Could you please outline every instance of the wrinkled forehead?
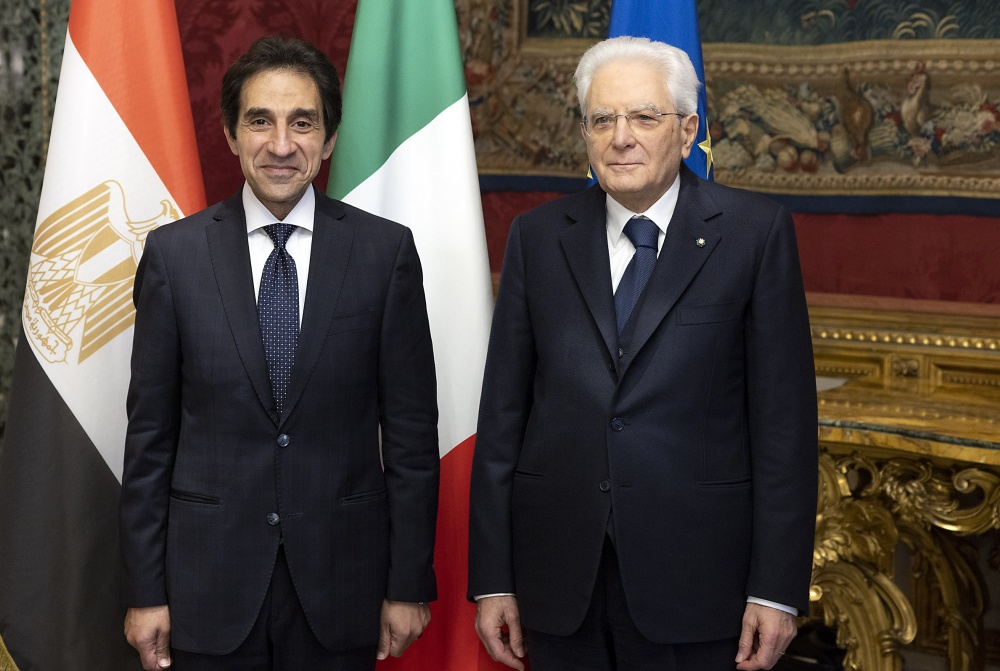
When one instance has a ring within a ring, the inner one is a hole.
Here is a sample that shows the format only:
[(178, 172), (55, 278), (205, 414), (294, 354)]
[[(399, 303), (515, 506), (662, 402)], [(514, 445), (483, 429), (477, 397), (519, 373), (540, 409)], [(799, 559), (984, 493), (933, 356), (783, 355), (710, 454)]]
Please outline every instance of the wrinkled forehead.
[(660, 111), (673, 111), (672, 98), (667, 87), (666, 78), (662, 70), (647, 61), (624, 58), (619, 58), (605, 64), (596, 70), (587, 93), (584, 108), (588, 114), (596, 111), (605, 112), (627, 112), (650, 108), (654, 108)]
[(271, 107), (282, 102), (296, 101), (299, 105), (318, 109), (321, 103), (318, 88), (312, 77), (306, 72), (296, 68), (268, 68), (252, 75), (243, 82), (240, 93), (240, 112), (245, 113), (249, 107)]

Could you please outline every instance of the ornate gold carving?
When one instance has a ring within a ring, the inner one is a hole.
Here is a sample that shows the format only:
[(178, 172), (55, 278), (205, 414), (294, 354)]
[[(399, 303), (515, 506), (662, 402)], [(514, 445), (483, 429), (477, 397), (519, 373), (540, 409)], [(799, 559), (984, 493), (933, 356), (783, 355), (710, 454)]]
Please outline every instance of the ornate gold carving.
[(913, 600), (918, 617), (918, 644), (950, 653), (950, 671), (965, 671), (982, 667), (980, 639), (984, 606), (982, 581), (975, 566), (976, 557), (962, 552), (962, 539), (936, 530), (900, 525), (901, 540), (910, 547), (914, 554), (913, 574), (915, 579)]
[[(947, 655), (949, 671), (981, 669), (985, 658), (1000, 658), (998, 640), (983, 629), (984, 589), (974, 547), (964, 537), (991, 533), (998, 542), (988, 561), (1000, 567), (1000, 356), (997, 352), (1000, 316), (988, 310), (952, 314), (811, 304), (810, 313), (818, 369), (861, 361), (880, 369), (871, 375), (819, 393), (820, 491), (814, 559), (814, 614), (844, 629), (839, 642), (853, 652), (847, 669), (896, 669), (906, 627), (899, 627), (908, 610), (916, 616), (915, 647)], [(864, 586), (869, 592), (852, 598), (843, 591)], [(910, 549), (909, 567), (896, 554), (903, 547)], [(830, 570), (840, 567), (834, 596)], [(903, 588), (902, 592), (879, 586), (888, 580)], [(909, 568), (892, 580), (894, 572)]]
[(825, 624), (837, 627), (837, 644), (845, 649), (844, 668), (853, 671), (900, 671), (902, 664), (898, 649), (912, 641), (916, 632), (916, 623), (913, 611), (905, 597), (889, 576), (858, 564), (836, 562), (814, 573), (810, 599), (820, 606)]
[(899, 377), (918, 377), (920, 367), (918, 360), (909, 358), (901, 358), (893, 357), (891, 365), (893, 374)]
[(824, 325), (813, 325), (811, 329), (813, 340), (856, 341), (862, 343), (868, 342), (889, 345), (905, 345), (951, 349), (970, 349), (995, 351), (1000, 349), (1000, 339), (987, 337), (965, 336), (956, 335), (952, 336), (930, 333), (920, 333), (900, 331), (862, 329)]
[(877, 669), (897, 671), (902, 667), (897, 648), (915, 640), (917, 624), (912, 606), (892, 579), (897, 543), (902, 542), (913, 551), (918, 580), (922, 575), (937, 587), (933, 622), (935, 629), (924, 636), (938, 635), (948, 653), (951, 671), (968, 671), (980, 658), (983, 603), (982, 581), (972, 560), (962, 554), (948, 534), (966, 535), (983, 533), (1000, 527), (1000, 476), (978, 467), (957, 470), (938, 467), (928, 460), (917, 458), (876, 459), (857, 452), (837, 457), (827, 451), (833, 445), (822, 448), (820, 456), (820, 479), (812, 599), (827, 624), (838, 626), (838, 644), (846, 649), (845, 668), (866, 671)]
[(818, 375), (823, 375), (837, 377), (864, 377), (877, 375), (879, 370), (877, 366), (873, 365), (846, 365), (821, 362), (816, 361), (816, 371)]
[(860, 495), (867, 497), (881, 496), (889, 502), (894, 516), (907, 524), (925, 529), (934, 526), (962, 535), (980, 534), (988, 530), (1000, 527), (1000, 479), (994, 474), (978, 468), (967, 468), (952, 474), (935, 468), (931, 462), (924, 460), (892, 459), (875, 468), (872, 463), (856, 455), (839, 460), (838, 467), (864, 469), (872, 481)]
[(949, 384), (960, 385), (995, 387), (1000, 387), (1000, 374), (977, 374), (974, 372), (964, 372), (942, 371), (941, 378), (941, 382)]
[[(892, 565), (898, 534), (890, 512), (874, 501), (853, 499), (847, 471), (827, 453), (822, 452), (819, 464), (819, 504), (812, 585), (810, 598), (826, 623), (837, 627), (837, 643), (846, 650), (844, 667), (856, 671), (882, 670), (899, 671), (901, 664), (898, 648), (911, 642), (916, 634), (915, 615), (905, 597), (891, 579)], [(858, 462), (868, 464), (862, 456)]]

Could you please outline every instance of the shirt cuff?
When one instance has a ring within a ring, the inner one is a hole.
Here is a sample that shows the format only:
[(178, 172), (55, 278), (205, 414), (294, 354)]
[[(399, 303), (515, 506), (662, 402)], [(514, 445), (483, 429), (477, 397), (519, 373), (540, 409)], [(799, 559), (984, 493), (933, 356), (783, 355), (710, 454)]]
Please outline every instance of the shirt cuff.
[(474, 601), (478, 601), (485, 598), (489, 597), (506, 596), (516, 596), (512, 593), (494, 593), (492, 594), (474, 595), (473, 597)]
[(747, 598), (747, 602), (761, 605), (782, 611), (790, 614), (794, 616), (798, 616), (798, 609), (782, 604), (750, 596)]

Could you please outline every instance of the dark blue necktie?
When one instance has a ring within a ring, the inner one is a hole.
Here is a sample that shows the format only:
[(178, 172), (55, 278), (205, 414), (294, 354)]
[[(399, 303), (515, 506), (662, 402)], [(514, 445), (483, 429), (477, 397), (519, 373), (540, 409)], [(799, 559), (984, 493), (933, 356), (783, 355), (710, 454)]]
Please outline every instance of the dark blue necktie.
[(258, 301), (258, 314), (272, 390), (277, 411), (281, 415), (289, 383), (299, 333), (299, 300), (296, 264), (284, 246), (296, 226), (284, 223), (276, 223), (263, 227), (275, 245), (265, 264), (261, 279)]
[(614, 295), (618, 333), (621, 334), (641, 296), (644, 289), (653, 271), (657, 257), (657, 245), (659, 230), (654, 222), (644, 217), (633, 217), (625, 226), (623, 232), (635, 247), (635, 253), (626, 268)]

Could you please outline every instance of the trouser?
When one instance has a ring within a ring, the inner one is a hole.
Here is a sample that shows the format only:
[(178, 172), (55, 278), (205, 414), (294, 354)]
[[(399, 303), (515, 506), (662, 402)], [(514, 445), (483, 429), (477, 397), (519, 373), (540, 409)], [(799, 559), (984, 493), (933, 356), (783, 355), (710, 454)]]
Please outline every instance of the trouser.
[(246, 639), (234, 652), (226, 655), (212, 655), (192, 653), (174, 649), (171, 653), (173, 661), (171, 671), (318, 671), (372, 671), (376, 666), (376, 645), (345, 651), (329, 651), (317, 640), (307, 620), (293, 585), (283, 547), (280, 545), (272, 578), (260, 612)]
[(594, 591), (589, 608), (579, 629), (570, 636), (555, 636), (531, 630), (525, 630), (528, 653), (532, 671), (734, 671), (739, 637), (715, 641), (678, 644), (657, 644), (646, 639), (638, 630), (629, 614), (616, 553), (610, 539), (606, 539)]

